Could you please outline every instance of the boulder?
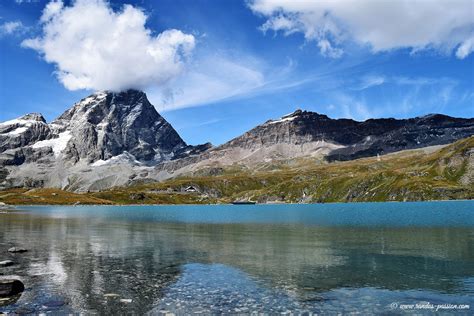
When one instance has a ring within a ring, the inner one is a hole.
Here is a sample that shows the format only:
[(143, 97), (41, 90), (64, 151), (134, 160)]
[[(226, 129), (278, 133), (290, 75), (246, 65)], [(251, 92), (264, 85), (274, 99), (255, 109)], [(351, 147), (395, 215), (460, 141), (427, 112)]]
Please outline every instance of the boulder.
[(7, 297), (16, 295), (23, 292), (25, 288), (22, 282), (18, 280), (14, 279), (2, 279), (4, 280), (0, 280), (0, 297)]
[(19, 247), (12, 247), (8, 249), (8, 252), (15, 253), (23, 253), (28, 251), (27, 249)]
[(10, 266), (14, 264), (14, 262), (10, 260), (3, 260), (5, 261), (0, 261), (0, 267), (5, 267)]

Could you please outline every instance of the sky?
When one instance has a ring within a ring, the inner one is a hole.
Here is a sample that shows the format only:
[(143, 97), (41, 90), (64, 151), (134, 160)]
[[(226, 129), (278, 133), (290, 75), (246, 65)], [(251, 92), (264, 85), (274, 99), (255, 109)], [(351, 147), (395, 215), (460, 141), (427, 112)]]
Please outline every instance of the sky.
[(0, 4), (0, 122), (32, 112), (40, 112), (50, 122), (80, 99), (98, 90), (118, 91), (131, 88), (144, 90), (161, 115), (169, 121), (187, 143), (198, 144), (210, 141), (217, 146), (270, 119), (275, 119), (299, 109), (322, 113), (334, 118), (351, 118), (357, 120), (385, 117), (405, 118), (440, 113), (458, 117), (474, 117), (474, 0), (327, 0), (320, 1), (276, 0), (78, 0), (74, 1), (2, 0)]

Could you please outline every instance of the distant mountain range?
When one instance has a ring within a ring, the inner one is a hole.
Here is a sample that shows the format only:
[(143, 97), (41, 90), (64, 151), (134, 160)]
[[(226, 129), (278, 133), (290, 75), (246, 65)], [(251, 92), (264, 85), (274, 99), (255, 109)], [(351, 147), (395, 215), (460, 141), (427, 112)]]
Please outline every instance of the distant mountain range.
[(33, 113), (0, 124), (0, 188), (21, 187), (53, 187), (76, 191), (95, 191), (142, 181), (161, 180), (206, 169), (217, 170), (222, 167), (235, 166), (246, 168), (259, 165), (285, 162), (300, 158), (310, 158), (322, 163), (381, 155), (398, 151), (446, 144), (474, 135), (474, 119), (458, 118), (435, 114), (409, 119), (371, 119), (361, 122), (348, 119), (332, 119), (322, 114), (298, 110), (277, 120), (270, 120), (220, 146), (214, 147), (209, 143), (196, 146), (187, 145), (172, 126), (159, 114), (143, 92), (134, 90), (119, 93), (107, 92), (96, 93), (78, 102), (51, 123), (47, 123), (41, 114)]

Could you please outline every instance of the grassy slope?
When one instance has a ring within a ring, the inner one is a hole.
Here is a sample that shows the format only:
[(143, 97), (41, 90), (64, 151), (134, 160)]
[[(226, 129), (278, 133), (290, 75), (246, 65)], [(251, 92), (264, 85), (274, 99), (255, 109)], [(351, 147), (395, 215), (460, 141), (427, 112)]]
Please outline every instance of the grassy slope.
[[(180, 177), (159, 183), (151, 183), (124, 188), (116, 188), (102, 192), (79, 194), (53, 189), (14, 189), (0, 192), (0, 202), (11, 204), (72, 204), (77, 201), (84, 204), (176, 204), (199, 203), (225, 203), (238, 199), (247, 198), (261, 202), (323, 202), (431, 200), (454, 199), (474, 199), (474, 187), (471, 170), (471, 177), (467, 176), (469, 168), (473, 168), (472, 161), (469, 167), (469, 154), (474, 150), (474, 136), (452, 144), (432, 153), (427, 154), (420, 150), (402, 152), (381, 157), (380, 161), (375, 158), (367, 158), (354, 161), (323, 164), (310, 160), (300, 160), (289, 165), (273, 166), (262, 166), (254, 172), (233, 167), (216, 176), (206, 176), (204, 172), (197, 176)], [(182, 193), (182, 188), (191, 185), (199, 189), (200, 193)]]

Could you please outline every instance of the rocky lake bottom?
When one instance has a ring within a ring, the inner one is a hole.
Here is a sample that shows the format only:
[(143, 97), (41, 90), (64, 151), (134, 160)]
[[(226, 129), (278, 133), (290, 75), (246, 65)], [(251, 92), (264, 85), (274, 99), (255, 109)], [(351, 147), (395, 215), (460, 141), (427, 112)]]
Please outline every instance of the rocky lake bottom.
[[(0, 313), (32, 314), (47, 313), (59, 314), (78, 313), (109, 315), (129, 313), (155, 315), (172, 313), (177, 314), (327, 314), (350, 313), (373, 314), (432, 314), (436, 312), (458, 315), (472, 315), (474, 305), (474, 201), (454, 201), (449, 202), (391, 203), (363, 203), (308, 205), (129, 206), (122, 207), (88, 206), (65, 207), (61, 206), (16, 207), (15, 211), (0, 213), (0, 261), (12, 261), (0, 268), (0, 280), (15, 279), (24, 283), (24, 291), (12, 297), (0, 297)], [(12, 247), (24, 248), (27, 252), (11, 251)]]

